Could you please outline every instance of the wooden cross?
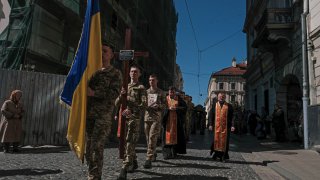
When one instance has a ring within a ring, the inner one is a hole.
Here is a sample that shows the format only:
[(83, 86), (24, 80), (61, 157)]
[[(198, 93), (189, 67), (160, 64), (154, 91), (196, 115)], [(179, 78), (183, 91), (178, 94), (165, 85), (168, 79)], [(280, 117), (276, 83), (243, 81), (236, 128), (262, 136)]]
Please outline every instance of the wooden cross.
[[(122, 112), (126, 109), (127, 105), (127, 95), (128, 87), (129, 67), (129, 60), (130, 62), (129, 58), (128, 60), (124, 60), (123, 67), (123, 83), (122, 87), (125, 89), (126, 93), (122, 95), (121, 100), (121, 106), (120, 108), (118, 118), (119, 116), (118, 129), (117, 135), (119, 138), (119, 158), (122, 159), (124, 158), (125, 145), (126, 127), (125, 129), (126, 123), (126, 117), (122, 116)], [(125, 50), (130, 50), (131, 48), (131, 29), (127, 27), (126, 31), (125, 42)], [(148, 58), (150, 53), (146, 52), (134, 52), (134, 54), (131, 60), (133, 60), (136, 57), (143, 57)], [(120, 54), (119, 53), (118, 57), (122, 55)]]

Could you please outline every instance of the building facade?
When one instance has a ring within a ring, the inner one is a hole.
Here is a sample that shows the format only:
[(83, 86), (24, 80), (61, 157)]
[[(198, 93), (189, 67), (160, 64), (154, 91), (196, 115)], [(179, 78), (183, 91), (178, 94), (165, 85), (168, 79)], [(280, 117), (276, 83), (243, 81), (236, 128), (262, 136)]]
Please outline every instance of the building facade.
[(174, 80), (176, 64), (176, 29), (178, 18), (174, 5), (173, 0), (156, 1), (140, 0), (134, 0), (130, 1), (122, 0), (104, 0), (102, 6), (103, 12), (102, 19), (106, 25), (104, 31), (103, 37), (115, 45), (116, 49), (120, 49), (124, 47), (124, 40), (126, 27), (132, 29), (132, 48), (137, 51), (145, 51), (149, 52), (149, 58), (146, 59), (142, 58), (137, 58), (130, 64), (137, 64), (142, 70), (142, 77), (141, 79), (144, 84), (148, 84), (148, 78), (149, 74), (154, 73), (159, 76), (159, 87), (166, 90), (168, 86), (174, 85)]
[(301, 15), (303, 8), (303, 1), (281, 0), (247, 0), (247, 10), (244, 26), (244, 31), (247, 36), (247, 50), (248, 68), (245, 74), (246, 84), (246, 95), (245, 105), (247, 109), (257, 111), (259, 115), (264, 107), (268, 114), (272, 114), (276, 103), (280, 105), (284, 110), (288, 133), (288, 138), (293, 137), (292, 130), (301, 124), (302, 116), (302, 66), (301, 31)]
[(175, 87), (180, 90), (183, 91), (183, 86), (184, 82), (181, 70), (179, 65), (177, 64), (176, 63), (175, 70), (174, 83), (174, 87)]
[(219, 92), (224, 92), (226, 95), (226, 101), (232, 104), (237, 103), (243, 107), (245, 94), (244, 88), (245, 86), (245, 80), (242, 76), (246, 71), (247, 65), (245, 60), (244, 62), (237, 64), (237, 63), (235, 58), (232, 59), (232, 66), (223, 69), (219, 71), (212, 74), (209, 81), (208, 88), (208, 96), (205, 102), (205, 108), (207, 112), (209, 111)]
[(310, 59), (309, 59), (311, 72), (309, 76), (311, 85), (314, 90), (314, 91), (310, 93), (311, 98), (315, 100), (310, 103), (312, 105), (320, 105), (320, 50), (319, 52), (320, 46), (320, 5), (319, 0), (309, 0), (309, 6), (308, 25), (308, 34), (310, 41)]
[(67, 74), (77, 47), (82, 28), (81, 7), (80, 0), (72, 0), (68, 1), (56, 0), (57, 1), (49, 0), (50, 1), (40, 0), (36, 1), (32, 0), (21, 1), (13, 0), (14, 1), (7, 0), (7, 3), (11, 11), (9, 15), (9, 25), (3, 31), (0, 36), (0, 67), (7, 69), (15, 69), (37, 71), (58, 74)]
[(318, 152), (320, 148), (320, 133), (319, 135), (320, 127), (320, 50), (319, 52), (320, 46), (320, 0), (309, 0), (309, 14), (307, 14), (307, 37), (308, 41), (307, 46), (307, 51), (309, 75), (310, 97), (310, 102), (308, 118), (309, 130), (308, 130), (310, 135), (309, 137), (310, 147), (318, 147)]
[[(68, 1), (60, 0), (43, 0), (9, 1), (11, 9), (11, 19), (8, 28), (1, 33), (0, 38), (0, 67), (7, 69), (16, 69), (36, 71), (57, 74), (67, 74), (72, 63), (78, 44), (82, 29), (82, 26), (87, 0), (72, 0)], [(105, 0), (100, 2), (101, 19), (102, 37), (115, 46), (116, 51), (124, 48), (125, 34), (127, 28), (130, 28), (132, 33), (131, 48), (137, 51), (144, 51), (149, 52), (149, 58), (137, 58), (131, 63), (139, 66), (142, 70), (142, 82), (147, 84), (149, 74), (154, 73), (159, 75), (159, 86), (165, 89), (169, 86), (174, 84), (175, 69), (176, 63), (176, 29), (178, 18), (174, 5), (173, 0), (154, 1), (142, 0), (134, 0), (130, 1), (122, 0)], [(119, 68), (122, 68), (121, 62), (115, 60), (114, 65)]]

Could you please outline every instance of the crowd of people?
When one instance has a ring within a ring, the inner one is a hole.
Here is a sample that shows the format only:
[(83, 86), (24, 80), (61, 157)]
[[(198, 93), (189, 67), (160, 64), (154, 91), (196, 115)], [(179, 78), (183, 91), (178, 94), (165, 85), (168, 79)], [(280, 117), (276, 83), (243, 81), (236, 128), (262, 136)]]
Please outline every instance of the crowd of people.
[(88, 166), (88, 179), (101, 179), (103, 163), (103, 153), (105, 140), (109, 137), (112, 124), (112, 120), (125, 118), (125, 147), (124, 156), (120, 173), (117, 179), (126, 179), (128, 173), (133, 173), (138, 167), (137, 155), (135, 149), (140, 137), (140, 126), (142, 120), (144, 124), (145, 137), (147, 144), (147, 149), (146, 158), (143, 167), (147, 169), (152, 168), (152, 162), (156, 161), (157, 155), (156, 150), (158, 139), (161, 139), (163, 158), (168, 159), (177, 158), (177, 154), (187, 154), (186, 145), (189, 140), (189, 136), (192, 132), (192, 127), (199, 127), (195, 121), (201, 121), (200, 125), (204, 132), (204, 126), (205, 119), (204, 110), (198, 113), (194, 111), (194, 106), (192, 102), (192, 97), (179, 90), (172, 86), (168, 88), (168, 93), (158, 88), (158, 77), (154, 74), (149, 75), (149, 88), (147, 89), (139, 80), (142, 73), (140, 67), (133, 65), (130, 67), (129, 74), (130, 80), (126, 88), (122, 85), (123, 81), (120, 71), (113, 67), (111, 61), (114, 56), (113, 47), (109, 44), (103, 41), (102, 46), (102, 59), (103, 65), (102, 69), (93, 74), (88, 83), (88, 96), (87, 116), (86, 137), (86, 150), (85, 155)]
[[(124, 156), (120, 173), (117, 179), (122, 180), (127, 179), (127, 173), (133, 173), (138, 167), (137, 155), (135, 149), (140, 137), (140, 126), (142, 120), (144, 124), (145, 137), (147, 144), (147, 149), (146, 158), (143, 167), (147, 169), (152, 168), (152, 162), (156, 161), (157, 157), (156, 149), (158, 140), (161, 139), (163, 159), (166, 160), (177, 158), (179, 154), (187, 154), (186, 144), (190, 139), (190, 134), (195, 134), (197, 130), (200, 130), (200, 134), (204, 134), (206, 128), (205, 123), (206, 112), (204, 108), (199, 105), (195, 107), (192, 102), (192, 97), (179, 90), (172, 86), (168, 87), (168, 91), (164, 91), (158, 88), (158, 76), (154, 74), (149, 75), (149, 88), (147, 89), (139, 80), (142, 73), (140, 67), (133, 65), (130, 67), (129, 74), (130, 80), (128, 84), (121, 87), (122, 81), (122, 76), (120, 72), (112, 67), (111, 62), (114, 55), (112, 46), (107, 43), (103, 43), (103, 51), (102, 56), (103, 68), (93, 75), (89, 81), (88, 94), (89, 101), (87, 121), (86, 134), (87, 139), (86, 150), (86, 158), (89, 169), (88, 172), (88, 179), (101, 179), (103, 160), (103, 144), (110, 134), (111, 125), (113, 120), (124, 117), (126, 126), (125, 131), (125, 147)], [(221, 123), (221, 127), (224, 131), (220, 132), (215, 125), (215, 129), (211, 128), (214, 132), (223, 134), (225, 138), (219, 139), (217, 135), (213, 142), (212, 153), (214, 152), (213, 158), (219, 157), (222, 161), (229, 158), (228, 153), (230, 130), (235, 130), (230, 122), (227, 126), (223, 125), (231, 120), (233, 115), (232, 106), (225, 101), (225, 94), (220, 93), (218, 103), (220, 103), (219, 107), (215, 113), (217, 117), (224, 117), (220, 119), (216, 117), (212, 124), (216, 124)], [(229, 116), (225, 117), (226, 111)], [(102, 104), (106, 104), (103, 108)]]
[[(276, 135), (274, 139), (276, 142), (284, 142), (288, 140), (288, 137), (286, 137), (286, 133), (287, 129), (286, 127), (291, 126), (286, 124), (285, 119), (284, 111), (282, 107), (278, 104), (274, 104), (274, 111), (270, 114), (268, 114), (265, 107), (261, 107), (261, 113), (259, 114), (254, 110), (247, 110), (242, 108), (236, 104), (234, 104), (234, 121), (236, 129), (235, 134), (246, 134), (256, 136), (259, 140), (272, 138), (272, 134)], [(295, 128), (294, 131), (297, 140), (302, 138), (301, 133), (302, 128), (301, 123), (301, 119), (296, 120), (300, 125), (300, 127)]]
[[(140, 136), (140, 126), (142, 120), (144, 124), (145, 137), (147, 144), (147, 149), (146, 158), (143, 167), (147, 169), (152, 168), (152, 162), (156, 161), (157, 155), (156, 151), (158, 140), (161, 139), (163, 157), (165, 160), (177, 158), (179, 154), (187, 154), (186, 145), (190, 138), (190, 134), (195, 134), (198, 129), (203, 136), (206, 128), (206, 114), (209, 113), (207, 126), (214, 134), (212, 141), (211, 152), (212, 158), (222, 161), (229, 159), (229, 147), (230, 133), (233, 132), (239, 134), (250, 134), (255, 136), (259, 139), (267, 138), (271, 133), (271, 126), (275, 129), (276, 141), (282, 142), (286, 140), (285, 133), (285, 128), (284, 113), (280, 105), (276, 104), (272, 115), (268, 115), (264, 107), (262, 108), (260, 116), (256, 111), (245, 110), (236, 103), (232, 105), (226, 102), (226, 95), (223, 93), (219, 93), (217, 99), (207, 113), (201, 104), (195, 107), (192, 101), (192, 97), (179, 90), (172, 86), (169, 87), (167, 92), (162, 90), (158, 86), (158, 76), (154, 74), (149, 75), (149, 89), (139, 82), (141, 74), (141, 70), (138, 66), (132, 65), (129, 71), (130, 81), (124, 89), (122, 74), (118, 69), (113, 67), (111, 61), (114, 56), (114, 48), (109, 44), (103, 41), (102, 46), (102, 68), (95, 73), (88, 81), (87, 99), (86, 136), (86, 148), (85, 157), (88, 167), (88, 179), (101, 179), (103, 163), (103, 157), (104, 147), (106, 140), (110, 135), (113, 122), (116, 116), (124, 117), (126, 126), (125, 131), (125, 148), (124, 157), (121, 170), (118, 179), (125, 180), (128, 173), (133, 173), (138, 167), (137, 155), (135, 149)], [(9, 100), (5, 101), (1, 108), (0, 135), (0, 139), (5, 153), (10, 152), (19, 152), (18, 146), (20, 141), (22, 129), (22, 119), (24, 110), (20, 99), (23, 93), (19, 90), (16, 90), (11, 93)]]

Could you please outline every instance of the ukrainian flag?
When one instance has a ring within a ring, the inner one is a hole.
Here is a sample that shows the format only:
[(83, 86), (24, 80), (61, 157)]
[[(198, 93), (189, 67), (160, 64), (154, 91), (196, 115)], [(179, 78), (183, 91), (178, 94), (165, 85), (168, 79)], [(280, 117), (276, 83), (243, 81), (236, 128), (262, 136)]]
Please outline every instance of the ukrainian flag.
[(87, 94), (88, 80), (92, 75), (96, 71), (102, 67), (102, 56), (101, 33), (100, 17), (99, 0), (88, 0), (82, 34), (76, 54), (71, 68), (66, 80), (64, 88), (59, 99), (70, 107), (70, 111), (68, 124), (67, 139), (69, 142), (71, 148), (82, 162), (84, 161), (85, 139), (86, 116)]

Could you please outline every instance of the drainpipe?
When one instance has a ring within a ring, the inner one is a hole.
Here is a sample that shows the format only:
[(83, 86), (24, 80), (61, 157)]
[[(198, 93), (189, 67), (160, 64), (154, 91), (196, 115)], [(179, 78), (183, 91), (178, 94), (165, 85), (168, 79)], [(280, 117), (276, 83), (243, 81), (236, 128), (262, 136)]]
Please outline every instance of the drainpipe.
[(316, 90), (315, 79), (315, 75), (314, 62), (311, 58), (312, 54), (311, 55), (313, 48), (313, 43), (311, 39), (310, 38), (310, 25), (309, 27), (310, 21), (308, 22), (309, 17), (310, 19), (310, 14), (309, 9), (308, 7), (308, 13), (306, 16), (306, 29), (307, 47), (308, 70), (309, 82), (309, 95), (310, 101), (309, 105), (313, 105), (317, 104), (316, 96), (317, 88)]
[(307, 29), (306, 18), (309, 12), (309, 0), (304, 0), (303, 9), (303, 14), (301, 14), (301, 23), (302, 27), (301, 31), (302, 35), (302, 57), (303, 77), (303, 99), (302, 97), (303, 105), (303, 115), (304, 125), (303, 123), (304, 129), (304, 149), (308, 149), (309, 148), (308, 139), (309, 141), (308, 126), (308, 111), (309, 95), (308, 93), (309, 89), (308, 84), (309, 86), (308, 73), (308, 66), (307, 47)]

